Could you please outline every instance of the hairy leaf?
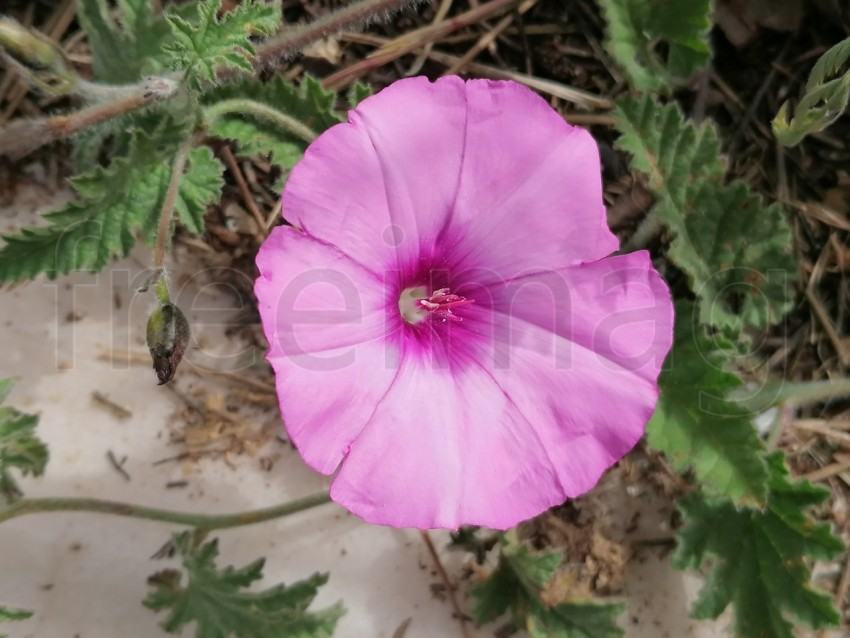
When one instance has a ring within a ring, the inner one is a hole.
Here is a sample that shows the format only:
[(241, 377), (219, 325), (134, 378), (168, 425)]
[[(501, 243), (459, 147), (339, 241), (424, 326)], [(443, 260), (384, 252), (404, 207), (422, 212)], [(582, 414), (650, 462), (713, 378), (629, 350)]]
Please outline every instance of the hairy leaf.
[(793, 112), (793, 116), (789, 116), (789, 102), (784, 102), (772, 123), (773, 133), (779, 142), (788, 146), (794, 146), (810, 134), (822, 131), (840, 118), (847, 109), (850, 102), (850, 71), (844, 70), (850, 57), (850, 37), (833, 46), (820, 57), (813, 67), (807, 82), (805, 92)]
[(767, 467), (762, 456), (763, 449), (752, 421), (752, 414), (727, 397), (742, 384), (737, 376), (723, 368), (733, 353), (730, 345), (708, 337), (703, 327), (695, 321), (693, 304), (681, 301), (676, 307), (674, 346), (659, 380), (661, 392), (656, 410), (647, 427), (649, 446), (665, 453), (675, 469), (682, 471), (692, 467), (700, 483), (709, 491), (727, 496), (737, 504), (763, 505), (767, 492)]
[(743, 326), (760, 328), (777, 321), (791, 305), (789, 290), (797, 264), (788, 250), (791, 243), (790, 229), (779, 205), (764, 206), (760, 198), (740, 180), (725, 184), (725, 168), (714, 127), (707, 123), (698, 126), (685, 121), (677, 104), (660, 105), (648, 96), (640, 100), (628, 98), (618, 103), (615, 115), (621, 136), (616, 144), (633, 156), (633, 167), (647, 175), (649, 188), (657, 198), (654, 214), (675, 234), (668, 255), (689, 277), (692, 288), (700, 299), (699, 316), (703, 323), (739, 330)]
[(244, 0), (232, 10), (220, 16), (221, 0), (202, 0), (197, 4), (198, 16), (194, 23), (176, 13), (170, 12), (165, 14), (172, 31), (173, 40), (164, 47), (172, 55), (175, 68), (185, 71), (187, 83), (196, 88), (216, 83), (218, 69), (249, 73), (253, 71), (252, 62), (255, 51), (250, 39), (251, 35), (269, 35), (281, 24), (280, 2), (268, 4), (258, 0)]
[(374, 94), (372, 87), (357, 80), (351, 87), (348, 93), (348, 103), (351, 108), (357, 107), (361, 101)]
[[(39, 420), (38, 416), (21, 413), (13, 408), (0, 406), (0, 499), (11, 500), (20, 497), (22, 493), (11, 473), (14, 468), (24, 475), (41, 476), (44, 471), (49, 457), (46, 445), (34, 433)], [(0, 379), (0, 404), (5, 400), (17, 380), (15, 378)], [(0, 608), (0, 620), (2, 620), (2, 612), (4, 608)]]
[(134, 82), (145, 76), (159, 73), (166, 68), (167, 55), (162, 47), (171, 39), (171, 32), (165, 19), (154, 14), (151, 0), (118, 0), (116, 14), (106, 0), (78, 0), (77, 16), (88, 37), (88, 42), (93, 58), (94, 75), (97, 80), (115, 84)]
[(543, 602), (541, 594), (550, 581), (554, 579), (565, 558), (560, 552), (533, 553), (525, 546), (517, 543), (503, 542), (498, 567), (485, 581), (473, 587), (470, 592), (474, 600), (472, 616), (479, 623), (490, 622), (505, 613), (509, 612), (515, 625), (528, 631), (532, 638), (617, 638), (624, 635), (616, 620), (624, 609), (624, 605), (615, 603), (602, 603), (585, 600), (567, 600), (551, 606)]
[(317, 574), (288, 586), (279, 585), (257, 592), (246, 591), (247, 587), (262, 577), (263, 559), (257, 560), (242, 568), (227, 567), (219, 570), (215, 564), (218, 553), (217, 539), (200, 546), (190, 531), (173, 535), (172, 544), (181, 557), (186, 580), (180, 570), (163, 570), (150, 577), (149, 584), (154, 588), (144, 600), (144, 605), (155, 611), (167, 610), (169, 614), (161, 626), (170, 633), (180, 633), (187, 624), (196, 623), (195, 635), (199, 638), (327, 638), (331, 636), (338, 620), (345, 612), (340, 602), (321, 611), (308, 611), (309, 606), (327, 579), (327, 574)]
[[(318, 135), (331, 126), (345, 120), (336, 109), (337, 96), (334, 92), (323, 89), (319, 81), (307, 75), (299, 88), (277, 77), (266, 84), (248, 82), (217, 88), (204, 99), (210, 105), (226, 100), (238, 98), (253, 100), (276, 109), (301, 123)], [(235, 141), (244, 155), (271, 154), (273, 161), (284, 168), (291, 168), (300, 160), (307, 145), (305, 140), (266, 121), (254, 120), (248, 115), (234, 115), (220, 116), (211, 127), (211, 134)]]
[(178, 196), (175, 202), (175, 210), (179, 219), (191, 232), (200, 233), (204, 231), (204, 215), (208, 205), (217, 201), (224, 185), (223, 172), (224, 168), (208, 147), (201, 147), (192, 150), (189, 155), (186, 173), (181, 181)]
[[(610, 53), (626, 72), (633, 87), (640, 91), (668, 92), (673, 84), (683, 82), (708, 63), (711, 53), (708, 42), (708, 32), (710, 28), (712, 4), (710, 0), (658, 0), (650, 3), (645, 0), (600, 0), (609, 28), (607, 43)], [(666, 43), (667, 53), (665, 62), (656, 49), (659, 41)]]
[(844, 550), (842, 542), (831, 533), (827, 525), (818, 525), (805, 514), (808, 508), (824, 501), (830, 492), (805, 481), (790, 482), (782, 454), (768, 456), (770, 474), (767, 507), (763, 510), (737, 508), (730, 500), (695, 492), (679, 503), (686, 522), (678, 535), (678, 547), (672, 561), (679, 569), (698, 568), (706, 562), (709, 566), (708, 577), (693, 611), (695, 618), (717, 618), (731, 602), (734, 608), (732, 628), (735, 636), (743, 638), (794, 638), (795, 630), (786, 615), (791, 614), (809, 627), (820, 629), (837, 625), (840, 619), (828, 594), (811, 587), (809, 560), (831, 560)]
[[(22, 229), (19, 234), (2, 236), (6, 243), (0, 250), (0, 282), (30, 279), (43, 272), (50, 278), (75, 270), (101, 270), (113, 256), (126, 256), (135, 244), (135, 235), (139, 230), (148, 243), (153, 243), (160, 213), (172, 170), (172, 158), (179, 140), (173, 127), (165, 126), (155, 137), (134, 130), (125, 156), (116, 158), (108, 168), (97, 167), (94, 171), (71, 180), (77, 197), (61, 209), (44, 216), (49, 226)], [(183, 177), (175, 204), (176, 211), (181, 221), (195, 232), (202, 230), (203, 210), (220, 196), (223, 168), (207, 149), (197, 149), (190, 153), (188, 171)]]

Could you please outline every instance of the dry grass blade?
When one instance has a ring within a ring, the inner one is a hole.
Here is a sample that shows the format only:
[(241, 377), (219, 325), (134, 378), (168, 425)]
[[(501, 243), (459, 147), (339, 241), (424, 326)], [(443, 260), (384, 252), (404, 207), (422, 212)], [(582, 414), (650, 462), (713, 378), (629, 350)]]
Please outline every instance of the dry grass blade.
[(361, 61), (351, 65), (327, 77), (323, 82), (326, 88), (339, 91), (370, 71), (458, 30), (510, 9), (518, 4), (519, 0), (492, 0), (455, 17), (450, 20), (427, 26), (405, 34), (388, 42)]
[(840, 431), (825, 425), (823, 421), (807, 419), (802, 419), (791, 422), (791, 426), (796, 429), (802, 430), (819, 434), (829, 439), (850, 445), (850, 433)]
[[(535, 5), (537, 4), (538, 0), (526, 0), (517, 7), (516, 11), (505, 17), (493, 28), (483, 35), (468, 52), (461, 57), (456, 63), (452, 65), (445, 71), (444, 75), (452, 75), (458, 72), (495, 41), (501, 33), (505, 31), (514, 21), (517, 15), (523, 15)], [(428, 48), (425, 53), (426, 57), (430, 52), (430, 43)]]

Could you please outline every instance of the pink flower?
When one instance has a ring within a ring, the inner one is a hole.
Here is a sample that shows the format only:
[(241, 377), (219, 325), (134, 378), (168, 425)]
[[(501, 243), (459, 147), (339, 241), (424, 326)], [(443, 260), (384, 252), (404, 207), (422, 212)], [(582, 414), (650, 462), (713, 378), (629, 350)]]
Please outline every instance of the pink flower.
[(468, 523), (504, 529), (592, 489), (603, 472), (636, 445), (657, 402), (657, 375), (671, 344), (673, 312), (669, 292), (645, 251), (608, 258), (619, 243), (607, 227), (597, 146), (587, 131), (569, 125), (533, 92), (515, 83), (446, 78), (433, 83), (422, 77), (402, 80), (361, 103), (344, 122), (319, 136), (292, 172), (283, 195), (283, 215), (294, 227), (276, 227), (259, 252), (256, 290), (286, 428), (307, 464), (323, 474), (337, 473), (331, 487), (331, 498), (367, 521), (400, 527), (455, 528)]

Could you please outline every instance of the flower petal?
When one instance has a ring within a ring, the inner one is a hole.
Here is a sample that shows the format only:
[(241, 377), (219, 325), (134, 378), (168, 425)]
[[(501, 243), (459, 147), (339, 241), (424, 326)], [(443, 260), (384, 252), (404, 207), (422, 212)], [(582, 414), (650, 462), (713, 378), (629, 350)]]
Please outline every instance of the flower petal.
[[(666, 287), (651, 267), (647, 255), (638, 253), (569, 269), (567, 294), (547, 281), (523, 282), (522, 287), (497, 289), (492, 300), (466, 308), (463, 324), (454, 324), (449, 362), (406, 348), (399, 375), (360, 436), (354, 441), (331, 490), (332, 498), (369, 522), (398, 526), (455, 528), (466, 523), (504, 529), (592, 488), (606, 469), (618, 461), (639, 440), (658, 400), (657, 375), (672, 340), (672, 307)], [(575, 343), (561, 335), (570, 324)], [(522, 311), (503, 315), (502, 306)], [(597, 353), (587, 343), (601, 347)]]
[(570, 265), (599, 259), (618, 249), (618, 241), (608, 228), (602, 194), (600, 162), (596, 143), (587, 131), (571, 126), (541, 98), (527, 88), (511, 82), (472, 80), (465, 85), (468, 111), (462, 174), (445, 247), (451, 254), (454, 269), (489, 269), (493, 279), (507, 279), (527, 271), (556, 269)]
[(528, 434), (528, 426), (507, 397), (484, 370), (475, 365), (452, 369), (434, 365), (425, 358), (406, 354), (396, 380), (367, 427), (355, 441), (331, 487), (331, 498), (368, 522), (399, 527), (455, 529), (468, 524), (506, 529), (563, 501), (562, 491), (538, 440)]
[(291, 228), (279, 227), (274, 229), (259, 251), (257, 258), (260, 275), (255, 284), (261, 318), (270, 347), (267, 359), (275, 370), (278, 395), (287, 432), (307, 463), (319, 472), (330, 474), (335, 470), (353, 439), (359, 434), (392, 381), (397, 365), (392, 361), (393, 351), (384, 345), (388, 334), (386, 284), (335, 249)]
[(673, 308), (669, 290), (650, 262), (648, 253), (643, 251), (518, 280), (491, 291), (493, 298), (466, 313), (467, 328), (477, 330), (479, 344), (487, 342), (480, 333), (490, 331), (491, 352), (478, 352), (476, 359), (485, 365), (540, 438), (559, 477), (565, 496), (574, 497), (592, 488), (604, 470), (625, 455), (640, 438), (658, 400), (657, 378), (673, 340)]
[(669, 289), (653, 267), (647, 251), (639, 251), (555, 271), (543, 272), (521, 277), (471, 292), (480, 306), (486, 306), (502, 317), (502, 322), (525, 321), (596, 353), (600, 362), (606, 361), (613, 367), (621, 367), (652, 381), (656, 381), (672, 341), (673, 309)]
[(364, 101), (349, 114), (349, 122), (334, 126), (310, 145), (302, 161), (294, 168), (284, 191), (283, 214), (285, 218), (324, 241), (337, 245), (356, 262), (381, 271), (397, 263), (405, 270), (422, 257), (430, 257), (439, 232), (443, 227), (453, 205), (463, 152), (466, 111), (464, 82), (455, 76), (431, 83), (423, 76), (399, 81)]

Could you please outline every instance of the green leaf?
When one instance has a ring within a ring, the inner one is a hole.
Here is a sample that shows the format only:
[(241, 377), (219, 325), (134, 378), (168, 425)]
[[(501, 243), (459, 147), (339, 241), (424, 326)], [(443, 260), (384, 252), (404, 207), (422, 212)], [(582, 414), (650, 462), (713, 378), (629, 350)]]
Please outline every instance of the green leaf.
[(190, 531), (172, 536), (172, 544), (182, 558), (182, 564), (187, 576), (185, 581), (180, 571), (164, 570), (152, 575), (148, 582), (153, 588), (142, 604), (155, 611), (169, 610), (169, 614), (162, 625), (168, 633), (180, 633), (187, 624), (196, 623), (195, 635), (199, 638), (327, 638), (331, 636), (338, 620), (345, 612), (340, 602), (321, 611), (307, 611), (318, 592), (318, 588), (327, 582), (327, 574), (317, 574), (288, 586), (278, 585), (255, 593), (244, 589), (261, 578), (264, 560), (259, 559), (242, 568), (227, 567), (219, 570), (214, 563), (219, 553), (217, 539), (201, 545)]
[[(277, 77), (264, 85), (254, 81), (248, 81), (215, 89), (205, 97), (205, 102), (212, 105), (220, 101), (238, 98), (249, 99), (272, 107), (297, 120), (318, 134), (336, 124), (344, 121), (344, 117), (336, 110), (337, 94), (323, 89), (320, 82), (311, 76), (306, 76), (299, 88)], [(227, 115), (217, 119), (213, 124), (210, 131), (215, 136), (235, 141), (243, 155), (271, 154), (273, 161), (284, 168), (290, 168), (300, 161), (307, 144), (304, 140), (265, 121), (251, 119), (246, 115)]]
[[(643, 0), (600, 0), (608, 25), (607, 49), (626, 72), (633, 87), (639, 91), (669, 92), (673, 84), (680, 84), (689, 79), (694, 73), (707, 65), (712, 54), (708, 42), (708, 33), (711, 26), (712, 0), (657, 0), (650, 2)], [(668, 52), (665, 62), (655, 49), (660, 41), (666, 43)]]
[[(11, 500), (21, 497), (22, 493), (11, 473), (11, 469), (16, 469), (23, 475), (39, 476), (43, 474), (49, 457), (46, 445), (34, 433), (39, 420), (39, 416), (22, 413), (10, 407), (0, 407), (0, 499)], [(9, 378), (0, 381), (0, 404), (5, 400), (17, 380)], [(0, 608), (0, 620), (2, 620), (2, 608)]]
[(674, 468), (680, 471), (693, 468), (699, 481), (707, 490), (727, 496), (737, 504), (763, 505), (767, 494), (767, 467), (762, 457), (763, 448), (752, 421), (752, 413), (729, 400), (729, 395), (741, 386), (740, 378), (723, 368), (735, 351), (721, 340), (709, 338), (704, 329), (695, 322), (693, 303), (680, 301), (676, 307), (674, 346), (659, 380), (661, 392), (656, 410), (647, 427), (649, 446), (665, 453)]
[(351, 87), (348, 93), (348, 104), (352, 109), (357, 107), (361, 101), (374, 94), (372, 87), (359, 81), (356, 81)]
[[(33, 612), (28, 610), (0, 605), (0, 623), (15, 622), (25, 620), (33, 616)], [(0, 632), (0, 638), (7, 638), (6, 634)]]
[(814, 560), (832, 560), (844, 550), (842, 542), (832, 534), (827, 524), (815, 524), (805, 513), (808, 508), (824, 501), (830, 492), (805, 481), (790, 482), (783, 455), (778, 453), (768, 456), (770, 475), (767, 507), (763, 510), (737, 508), (731, 501), (697, 492), (691, 494), (679, 504), (686, 521), (678, 536), (678, 547), (673, 558), (674, 565), (681, 569), (696, 569), (708, 561), (709, 569), (707, 579), (693, 610), (693, 617), (702, 619), (718, 617), (730, 603), (734, 606), (732, 629), (735, 635), (744, 638), (793, 638), (796, 634), (786, 615), (790, 614), (809, 627), (820, 629), (836, 626), (840, 619), (830, 595), (811, 586), (809, 561)]
[(473, 587), (470, 593), (474, 600), (471, 613), (475, 621), (482, 624), (493, 620), (505, 613), (510, 613), (513, 621), (517, 627), (526, 629), (533, 638), (618, 638), (624, 634), (615, 621), (626, 607), (618, 603), (602, 603), (584, 600), (567, 600), (551, 606), (543, 602), (540, 594), (554, 578), (565, 560), (561, 552), (532, 553), (525, 545), (504, 541), (498, 566), (485, 581)]
[(175, 210), (180, 220), (191, 232), (200, 233), (204, 232), (204, 215), (208, 206), (219, 199), (224, 183), (223, 173), (224, 167), (208, 147), (202, 147), (192, 150), (189, 155), (187, 171), (181, 181), (178, 196), (175, 202)]
[(222, 0), (201, 0), (197, 6), (198, 14), (196, 24), (172, 11), (166, 12), (166, 18), (171, 27), (173, 40), (163, 48), (173, 55), (174, 68), (186, 71), (186, 79), (190, 86), (198, 88), (217, 83), (217, 71), (221, 69), (249, 73), (253, 72), (252, 61), (255, 51), (250, 39), (251, 35), (268, 35), (278, 28), (281, 22), (280, 2), (267, 4), (259, 0), (244, 0), (233, 9), (219, 17)]
[[(161, 210), (171, 174), (173, 156), (184, 132), (165, 121), (154, 137), (134, 129), (124, 156), (118, 157), (106, 168), (100, 167), (71, 181), (78, 197), (57, 211), (46, 214), (47, 226), (22, 229), (19, 234), (2, 236), (6, 243), (0, 250), (0, 281), (14, 281), (32, 278), (42, 272), (51, 278), (75, 270), (101, 270), (113, 256), (126, 256), (134, 245), (139, 231), (148, 243), (153, 244)], [(189, 156), (189, 173), (184, 175), (175, 205), (180, 220), (197, 233), (203, 228), (203, 213), (207, 205), (217, 199), (220, 193), (223, 168), (208, 150), (196, 149)]]
[(725, 170), (714, 125), (707, 123), (696, 125), (685, 120), (677, 104), (661, 105), (646, 95), (642, 100), (627, 98), (618, 103), (615, 114), (620, 135), (617, 146), (632, 155), (634, 168), (647, 175), (649, 188), (657, 198), (654, 214), (675, 234), (668, 253), (672, 261), (688, 275), (692, 288), (700, 299), (699, 316), (703, 323), (738, 330), (746, 326), (759, 329), (777, 321), (789, 309), (792, 299), (789, 288), (793, 282), (796, 263), (789, 250), (792, 234), (778, 204), (765, 207), (757, 196), (740, 180), (725, 184)]
[(171, 38), (171, 31), (165, 19), (154, 14), (151, 0), (117, 0), (117, 14), (105, 0), (78, 0), (77, 18), (88, 36), (88, 42), (93, 58), (94, 75), (97, 80), (115, 84), (134, 82), (146, 76), (161, 73), (166, 67), (167, 55), (162, 48)]
[(839, 119), (847, 109), (850, 102), (850, 71), (846, 71), (842, 74), (850, 57), (850, 37), (833, 46), (820, 57), (813, 67), (807, 82), (805, 92), (793, 112), (793, 116), (789, 118), (789, 102), (783, 103), (772, 123), (773, 132), (778, 141), (787, 146), (794, 146), (810, 134), (822, 131)]
[(17, 382), (17, 378), (13, 377), (9, 377), (11, 378), (0, 379), (0, 405), (5, 401)]

